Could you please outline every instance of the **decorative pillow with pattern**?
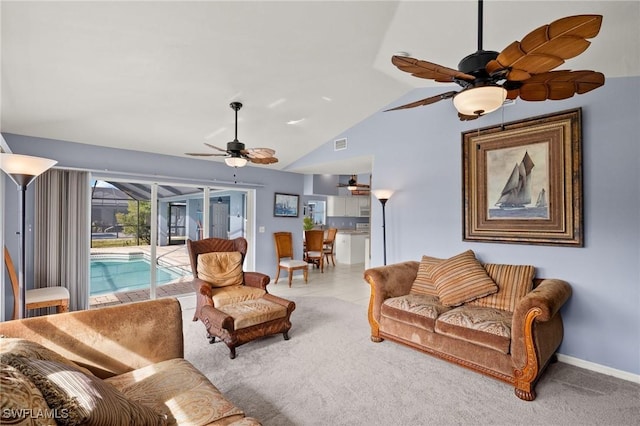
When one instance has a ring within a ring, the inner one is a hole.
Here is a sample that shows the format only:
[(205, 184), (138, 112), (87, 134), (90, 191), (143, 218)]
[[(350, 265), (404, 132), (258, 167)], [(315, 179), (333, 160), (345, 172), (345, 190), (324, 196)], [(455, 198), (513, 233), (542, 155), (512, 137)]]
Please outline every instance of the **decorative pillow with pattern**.
[(433, 267), (431, 273), (434, 280), (440, 301), (445, 306), (457, 306), (475, 299), (489, 295), (498, 291), (498, 287), (488, 274), (482, 265), (476, 258), (472, 249), (464, 252), (443, 261)]
[(476, 306), (494, 308), (514, 312), (517, 303), (527, 294), (532, 290), (535, 271), (534, 266), (528, 265), (485, 264), (484, 267), (488, 274), (498, 286), (498, 292), (488, 296), (474, 300), (470, 304)]
[(242, 285), (243, 281), (242, 260), (242, 254), (239, 252), (212, 252), (198, 255), (197, 262), (197, 273), (199, 278), (210, 283), (212, 287), (222, 287), (236, 285)]
[(7, 364), (2, 363), (0, 366), (0, 424), (23, 425), (39, 425), (56, 426), (55, 417), (65, 413), (57, 413), (50, 410), (43, 396), (36, 386), (25, 376), (15, 368)]
[(434, 267), (444, 260), (428, 256), (422, 256), (421, 262), (420, 262), (416, 278), (411, 287), (410, 293), (415, 294), (421, 294), (438, 297), (438, 293), (432, 275), (433, 266)]
[(2, 362), (12, 366), (26, 376), (40, 390), (50, 409), (59, 414), (56, 420), (59, 425), (141, 425), (166, 425), (168, 421), (167, 416), (159, 413), (150, 408), (128, 400), (124, 395), (111, 385), (96, 377), (86, 375), (72, 366), (54, 361), (46, 360), (30, 359), (10, 354), (4, 354), (0, 356)]
[(89, 375), (93, 375), (91, 371), (80, 366), (56, 352), (45, 347), (40, 344), (27, 339), (19, 338), (14, 338), (2, 336), (0, 339), (0, 354), (10, 353), (14, 355), (21, 356), (32, 359), (48, 360), (55, 361), (72, 366)]

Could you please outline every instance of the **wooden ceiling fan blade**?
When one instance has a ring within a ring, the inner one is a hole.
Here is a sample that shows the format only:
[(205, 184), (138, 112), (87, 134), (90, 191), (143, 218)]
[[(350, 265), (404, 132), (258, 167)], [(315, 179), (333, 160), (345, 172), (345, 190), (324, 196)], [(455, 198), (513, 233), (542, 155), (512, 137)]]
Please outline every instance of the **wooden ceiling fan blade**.
[(275, 154), (275, 150), (274, 150), (270, 148), (247, 148), (249, 149), (242, 150), (241, 153), (246, 155), (252, 158), (264, 158), (271, 157)]
[(605, 80), (603, 73), (588, 70), (574, 71), (562, 70), (564, 71), (553, 71), (543, 74), (539, 74), (524, 82), (519, 89), (518, 96), (522, 99), (528, 101), (559, 100), (571, 98), (574, 94), (583, 94), (603, 85)]
[(437, 82), (453, 82), (457, 79), (463, 80), (474, 81), (475, 77), (457, 70), (430, 62), (409, 57), (399, 56), (392, 56), (392, 63), (400, 70), (411, 74), (416, 77), (435, 80)]
[(220, 148), (211, 144), (205, 142), (204, 144), (209, 147), (226, 153), (227, 151), (226, 149)]
[(416, 107), (421, 106), (432, 104), (441, 100), (451, 98), (459, 92), (456, 91), (451, 91), (430, 97), (417, 101), (397, 107), (391, 109), (385, 110), (385, 112), (403, 109), (407, 109)]
[(272, 164), (278, 162), (278, 159), (275, 157), (266, 157), (262, 158), (256, 157), (248, 157), (247, 160), (253, 163), (260, 164)]
[(458, 113), (458, 118), (459, 116), (460, 121), (467, 121), (474, 120), (480, 117), (480, 115), (465, 115), (467, 114)]
[(595, 37), (599, 32), (602, 21), (602, 15), (577, 15), (559, 19), (550, 24), (539, 27), (528, 34), (519, 42), (513, 42), (502, 51), (494, 61), (490, 61), (486, 68), (490, 74), (506, 69), (515, 70), (521, 70), (530, 74), (537, 74), (547, 72), (560, 65), (567, 59), (573, 58), (586, 50), (590, 44), (586, 39)]
[(225, 156), (228, 154), (224, 154), (206, 153), (185, 153), (185, 155), (194, 156), (201, 156), (205, 157), (216, 156)]

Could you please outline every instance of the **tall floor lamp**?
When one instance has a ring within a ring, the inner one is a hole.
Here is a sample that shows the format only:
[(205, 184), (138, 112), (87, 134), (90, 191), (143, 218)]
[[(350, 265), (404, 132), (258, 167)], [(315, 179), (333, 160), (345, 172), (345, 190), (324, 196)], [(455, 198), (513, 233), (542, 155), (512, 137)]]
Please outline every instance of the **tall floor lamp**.
[(49, 159), (37, 157), (16, 154), (0, 153), (0, 168), (15, 182), (18, 187), (19, 197), (19, 229), (20, 241), (18, 269), (19, 293), (18, 318), (24, 318), (25, 314), (26, 292), (24, 274), (25, 276), (26, 240), (25, 213), (26, 199), (26, 191), (27, 187), (34, 179), (57, 163), (57, 161)]
[(382, 223), (383, 233), (383, 253), (384, 265), (388, 264), (387, 263), (386, 252), (386, 228), (385, 207), (386, 203), (393, 194), (393, 190), (385, 189), (380, 189), (376, 190), (371, 191), (382, 204), (382, 217), (383, 225)]

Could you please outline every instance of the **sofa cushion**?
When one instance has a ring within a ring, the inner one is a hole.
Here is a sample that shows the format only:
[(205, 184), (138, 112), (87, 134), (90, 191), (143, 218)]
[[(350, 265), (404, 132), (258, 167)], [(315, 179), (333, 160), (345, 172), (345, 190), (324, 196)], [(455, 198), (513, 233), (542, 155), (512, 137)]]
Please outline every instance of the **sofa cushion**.
[(439, 316), (436, 321), (435, 328), (436, 333), (442, 334), (502, 352), (508, 355), (510, 350), (511, 334), (512, 313), (507, 311), (489, 308), (464, 305), (448, 311)]
[(437, 297), (423, 294), (410, 294), (386, 299), (381, 306), (381, 316), (393, 319), (397, 321), (433, 332), (436, 318), (442, 313), (450, 309), (442, 305), (439, 301)]
[(152, 407), (158, 411), (170, 413), (179, 425), (198, 425), (207, 424), (225, 419), (229, 421), (240, 419), (244, 416), (243, 412), (227, 399), (223, 395), (205, 376), (186, 360), (178, 358), (154, 364), (126, 373), (105, 380), (112, 385), (133, 401)]
[(443, 259), (441, 259), (423, 255), (419, 266), (416, 278), (413, 283), (409, 293), (416, 294), (423, 294), (438, 297), (437, 289), (432, 276), (432, 270), (434, 266), (440, 263)]
[(445, 260), (432, 267), (432, 276), (436, 285), (438, 296), (442, 304), (446, 306), (457, 306), (475, 299), (497, 292), (498, 288), (496, 284), (489, 276), (484, 268), (476, 258), (472, 249)]
[(242, 285), (243, 281), (242, 260), (242, 254), (239, 252), (211, 252), (198, 255), (197, 260), (197, 273), (199, 278), (210, 283), (212, 287), (220, 287), (236, 285)]
[(111, 385), (92, 375), (87, 375), (72, 366), (55, 361), (34, 359), (27, 358), (10, 354), (3, 354), (2, 361), (16, 368), (23, 374), (38, 388), (44, 397), (49, 408), (62, 414), (56, 418), (57, 424), (68, 425), (75, 424), (98, 425), (112, 424), (145, 425), (167, 425), (167, 417), (150, 408), (128, 400), (125, 396)]
[(0, 424), (25, 425), (56, 425), (54, 418), (65, 413), (55, 413), (50, 410), (42, 394), (34, 384), (25, 376), (15, 368), (7, 364), (0, 363)]
[(234, 318), (234, 329), (237, 330), (266, 322), (287, 316), (287, 307), (261, 298), (260, 299), (248, 300), (234, 304), (225, 305), (217, 309)]
[(517, 303), (527, 294), (532, 290), (535, 268), (530, 265), (513, 265), (491, 264), (485, 264), (484, 267), (488, 274), (498, 286), (498, 291), (491, 295), (471, 301), (470, 305), (494, 308), (514, 312)]
[(0, 355), (5, 354), (12, 354), (17, 356), (21, 356), (32, 359), (47, 360), (54, 361), (71, 366), (78, 369), (84, 373), (89, 375), (93, 375), (90, 370), (82, 367), (54, 351), (45, 347), (38, 343), (22, 338), (14, 338), (2, 336), (0, 339)]
[(212, 298), (214, 307), (218, 308), (225, 305), (237, 303), (260, 298), (266, 294), (265, 290), (260, 288), (247, 286), (225, 286), (227, 287), (212, 288)]

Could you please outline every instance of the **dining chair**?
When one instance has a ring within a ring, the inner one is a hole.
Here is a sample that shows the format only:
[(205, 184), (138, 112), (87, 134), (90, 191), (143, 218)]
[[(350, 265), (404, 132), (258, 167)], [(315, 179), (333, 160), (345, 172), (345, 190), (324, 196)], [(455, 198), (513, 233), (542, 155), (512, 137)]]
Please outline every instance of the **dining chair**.
[(286, 270), (288, 274), (288, 281), (289, 287), (291, 287), (293, 274), (294, 270), (302, 270), (305, 283), (308, 283), (308, 265), (306, 261), (294, 259), (293, 240), (291, 232), (275, 232), (274, 237), (277, 259), (277, 271), (274, 283), (277, 284), (281, 270)]
[(305, 231), (305, 259), (308, 263), (312, 263), (320, 268), (321, 273), (323, 272), (324, 260), (324, 230), (309, 230)]
[(323, 249), (324, 256), (326, 260), (327, 265), (329, 264), (329, 260), (331, 260), (333, 266), (335, 266), (335, 240), (337, 233), (337, 228), (329, 228), (327, 231), (327, 235), (324, 240)]
[[(69, 308), (70, 293), (67, 288), (60, 286), (32, 289), (25, 290), (25, 315), (29, 310), (42, 308), (55, 307), (57, 313), (67, 312)], [(18, 278), (13, 261), (6, 246), (4, 248), (4, 257), (5, 265), (13, 289), (14, 302), (12, 319), (17, 319), (19, 308), (19, 287)]]

